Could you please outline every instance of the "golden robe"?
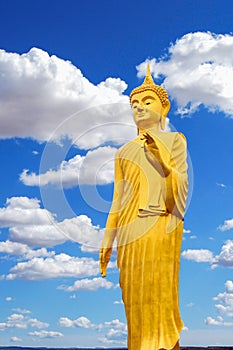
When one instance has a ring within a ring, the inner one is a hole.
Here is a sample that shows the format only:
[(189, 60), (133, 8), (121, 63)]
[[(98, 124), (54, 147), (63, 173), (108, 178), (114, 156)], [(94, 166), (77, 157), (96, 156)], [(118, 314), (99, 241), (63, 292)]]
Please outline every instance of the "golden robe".
[(172, 349), (178, 341), (183, 324), (179, 311), (178, 287), (179, 279), (180, 255), (183, 227), (183, 219), (188, 186), (187, 175), (186, 150), (186, 142), (184, 136), (180, 133), (158, 133), (154, 138), (164, 160), (171, 170), (169, 175), (165, 176), (156, 161), (155, 157), (145, 146), (144, 141), (139, 136), (122, 147), (116, 152), (115, 165), (114, 196), (112, 205), (107, 221), (105, 235), (106, 241), (111, 242), (116, 236), (118, 256), (117, 262), (120, 273), (120, 286), (122, 290), (122, 296), (125, 308), (128, 328), (128, 350), (143, 350)]

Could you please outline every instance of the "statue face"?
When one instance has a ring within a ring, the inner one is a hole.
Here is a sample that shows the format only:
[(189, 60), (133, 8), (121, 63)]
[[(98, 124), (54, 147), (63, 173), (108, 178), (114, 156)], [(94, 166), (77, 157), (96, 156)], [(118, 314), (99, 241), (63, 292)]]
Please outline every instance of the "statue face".
[(163, 108), (162, 104), (159, 98), (155, 92), (148, 90), (147, 90), (134, 95), (133, 97), (131, 106), (132, 106), (133, 117), (136, 124), (138, 128), (149, 128), (159, 124), (162, 116)]

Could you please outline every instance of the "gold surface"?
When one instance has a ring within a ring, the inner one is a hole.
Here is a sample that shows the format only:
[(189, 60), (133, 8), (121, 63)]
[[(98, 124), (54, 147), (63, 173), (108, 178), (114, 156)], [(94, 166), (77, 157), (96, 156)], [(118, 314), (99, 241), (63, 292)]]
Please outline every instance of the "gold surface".
[(180, 256), (183, 228), (183, 220), (188, 187), (186, 155), (186, 138), (179, 132), (162, 132), (161, 129), (171, 104), (162, 102), (159, 94), (151, 87), (154, 83), (148, 71), (142, 89), (136, 88), (131, 94), (131, 103), (134, 120), (139, 130), (139, 136), (122, 147), (117, 151), (115, 159), (115, 172), (113, 201), (106, 225), (105, 233), (100, 252), (100, 269), (102, 276), (106, 277), (106, 269), (111, 255), (113, 242), (116, 238), (118, 255), (117, 262), (120, 274), (120, 284), (126, 314), (128, 329), (128, 350), (150, 350), (179, 348), (178, 342), (183, 323), (180, 316), (178, 291), (179, 277)]

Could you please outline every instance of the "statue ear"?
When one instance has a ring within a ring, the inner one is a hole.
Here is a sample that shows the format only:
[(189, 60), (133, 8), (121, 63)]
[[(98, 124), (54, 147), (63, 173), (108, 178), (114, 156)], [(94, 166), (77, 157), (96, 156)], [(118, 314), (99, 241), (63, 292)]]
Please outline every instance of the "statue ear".
[(163, 130), (165, 129), (166, 117), (170, 109), (170, 103), (168, 100), (168, 104), (164, 107), (163, 108), (163, 109), (161, 117), (161, 129)]
[(161, 116), (160, 125), (162, 130), (166, 129), (165, 128), (166, 121), (166, 117)]

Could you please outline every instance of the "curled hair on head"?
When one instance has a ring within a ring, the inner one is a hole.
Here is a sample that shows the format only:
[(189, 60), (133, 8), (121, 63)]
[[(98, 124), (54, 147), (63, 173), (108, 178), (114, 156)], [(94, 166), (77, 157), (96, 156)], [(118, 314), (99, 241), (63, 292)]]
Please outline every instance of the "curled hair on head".
[(148, 63), (147, 68), (147, 72), (144, 81), (141, 86), (137, 87), (131, 91), (130, 96), (130, 103), (132, 103), (132, 98), (135, 94), (149, 90), (155, 92), (159, 98), (163, 107), (170, 105), (170, 104), (167, 92), (164, 88), (160, 86), (155, 84), (150, 72), (150, 66)]

